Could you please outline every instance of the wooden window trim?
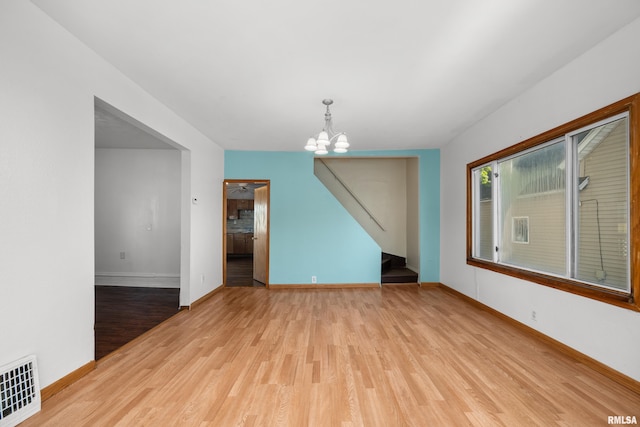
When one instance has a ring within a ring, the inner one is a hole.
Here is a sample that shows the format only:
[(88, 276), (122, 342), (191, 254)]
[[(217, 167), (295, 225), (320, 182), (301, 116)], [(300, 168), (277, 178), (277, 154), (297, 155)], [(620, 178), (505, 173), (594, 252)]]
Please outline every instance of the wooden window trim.
[[(640, 311), (640, 170), (640, 93), (638, 93), (560, 126), (487, 156), (471, 163), (467, 164), (467, 204), (466, 244), (467, 264), (543, 285), (636, 311)], [(473, 189), (472, 174), (473, 169), (488, 163), (513, 155), (530, 148), (537, 146), (594, 123), (625, 112), (629, 113), (629, 229), (630, 294), (602, 288), (567, 278), (563, 278), (522, 269), (481, 259), (473, 258), (473, 210), (472, 193)]]

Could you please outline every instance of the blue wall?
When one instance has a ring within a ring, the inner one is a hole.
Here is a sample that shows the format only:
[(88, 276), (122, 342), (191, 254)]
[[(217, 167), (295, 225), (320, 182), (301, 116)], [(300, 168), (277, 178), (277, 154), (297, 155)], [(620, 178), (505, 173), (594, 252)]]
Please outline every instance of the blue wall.
[(439, 270), (440, 262), (440, 151), (436, 149), (424, 150), (393, 150), (348, 152), (347, 154), (356, 157), (417, 157), (419, 161), (419, 187), (420, 199), (419, 203), (420, 215), (419, 225), (420, 231), (420, 274), (419, 281), (424, 282), (440, 282)]
[[(313, 172), (313, 154), (306, 152), (279, 152), (225, 151), (225, 179), (267, 179), (271, 181), (270, 207), (270, 253), (269, 284), (310, 284), (312, 275), (316, 276), (319, 284), (354, 283), (380, 283), (380, 248), (315, 176)], [(420, 190), (421, 282), (439, 282), (439, 150), (411, 150), (406, 151), (361, 151), (347, 153), (356, 157), (380, 156), (385, 157), (418, 157), (420, 164)]]

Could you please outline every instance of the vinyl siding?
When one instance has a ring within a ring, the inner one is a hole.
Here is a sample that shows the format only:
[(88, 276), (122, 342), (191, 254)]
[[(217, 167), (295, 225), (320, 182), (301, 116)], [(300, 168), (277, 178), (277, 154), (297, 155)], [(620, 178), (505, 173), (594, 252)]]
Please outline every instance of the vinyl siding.
[(493, 212), (492, 199), (480, 201), (479, 216), (478, 220), (479, 228), (479, 236), (480, 240), (479, 245), (479, 258), (489, 260), (493, 260)]
[[(555, 191), (538, 195), (518, 197), (514, 202), (503, 219), (503, 237), (500, 252), (501, 260), (506, 263), (537, 270), (558, 274), (565, 274), (566, 270), (565, 261), (565, 191)], [(516, 243), (512, 241), (512, 217), (529, 217), (529, 243)]]
[[(589, 176), (589, 185), (580, 193), (579, 224), (578, 279), (602, 284), (595, 273), (599, 270), (604, 270), (606, 277), (604, 283), (615, 288), (626, 289), (628, 280), (627, 259), (628, 187), (627, 147), (628, 143), (626, 120), (620, 123), (582, 162), (580, 169), (585, 176)], [(600, 256), (600, 243), (602, 247), (602, 264)], [(598, 217), (600, 226), (598, 231)]]

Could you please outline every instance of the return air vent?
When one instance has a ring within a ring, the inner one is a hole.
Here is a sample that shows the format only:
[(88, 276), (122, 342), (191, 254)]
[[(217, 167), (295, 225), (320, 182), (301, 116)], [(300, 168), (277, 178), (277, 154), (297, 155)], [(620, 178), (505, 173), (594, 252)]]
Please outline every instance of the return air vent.
[(38, 374), (35, 355), (31, 355), (6, 365), (0, 367), (0, 427), (13, 427), (41, 410), (41, 400)]

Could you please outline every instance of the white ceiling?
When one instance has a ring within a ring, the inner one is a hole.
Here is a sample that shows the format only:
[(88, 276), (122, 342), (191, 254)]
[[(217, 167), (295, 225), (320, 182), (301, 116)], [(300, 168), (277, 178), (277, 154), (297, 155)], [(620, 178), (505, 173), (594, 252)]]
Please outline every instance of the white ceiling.
[(393, 1), (335, 0), (312, 1), (292, 0), (179, 0), (32, 0), (37, 6), (134, 81), (225, 149), (252, 150), (301, 150), (308, 137), (322, 129), (324, 122), (323, 98), (333, 98), (334, 130), (347, 132), (353, 149), (400, 149), (440, 147), (473, 124), (639, 16), (640, 0), (397, 0)]

